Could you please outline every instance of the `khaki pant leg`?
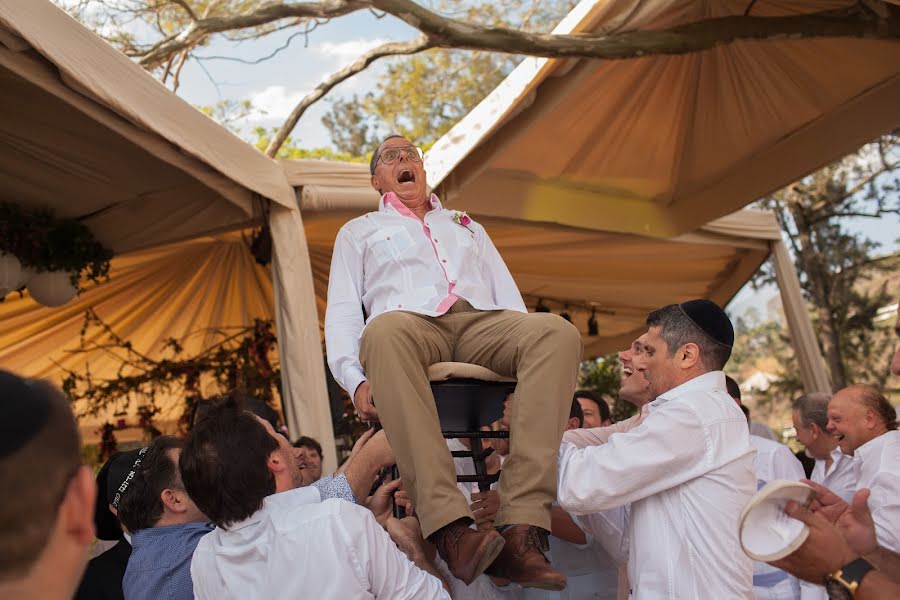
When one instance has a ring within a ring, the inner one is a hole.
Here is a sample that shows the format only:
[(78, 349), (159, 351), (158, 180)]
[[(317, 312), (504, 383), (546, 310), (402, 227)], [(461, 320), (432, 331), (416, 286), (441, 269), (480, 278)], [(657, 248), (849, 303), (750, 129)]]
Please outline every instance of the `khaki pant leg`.
[(462, 517), (472, 518), (472, 513), (463, 495), (457, 487), (455, 467), (448, 447), (441, 433), (437, 412), (427, 375), (427, 367), (434, 363), (448, 360), (452, 354), (452, 336), (446, 326), (446, 318), (433, 318), (402, 311), (392, 311), (375, 317), (365, 328), (361, 341), (360, 360), (370, 385), (379, 417), (395, 455), (401, 476), (416, 508), (425, 537), (443, 526)]
[(550, 530), (550, 506), (556, 497), (558, 451), (569, 413), (583, 351), (581, 336), (574, 326), (557, 315), (546, 313), (525, 314), (513, 311), (481, 311), (458, 315), (465, 322), (458, 330), (458, 338), (453, 360), (482, 365), (502, 375), (516, 377), (518, 382), (513, 403), (510, 430), (510, 455), (504, 463), (499, 486), (501, 505), (495, 521), (495, 525), (528, 524)]

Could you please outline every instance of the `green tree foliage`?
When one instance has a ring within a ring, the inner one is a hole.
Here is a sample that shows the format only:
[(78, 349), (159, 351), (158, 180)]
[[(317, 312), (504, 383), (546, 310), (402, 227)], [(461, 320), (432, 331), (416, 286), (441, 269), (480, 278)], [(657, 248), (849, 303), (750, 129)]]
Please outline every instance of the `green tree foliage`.
[[(882, 385), (888, 374), (889, 342), (876, 326), (875, 317), (879, 309), (896, 300), (896, 289), (888, 289), (886, 276), (897, 271), (896, 255), (878, 256), (879, 245), (858, 229), (851, 231), (847, 225), (848, 218), (872, 220), (900, 214), (900, 182), (897, 177), (900, 154), (897, 134), (891, 134), (861, 148), (858, 152), (819, 170), (764, 199), (760, 204), (775, 212), (792, 250), (803, 291), (811, 307), (814, 324), (835, 391), (857, 381)], [(774, 282), (773, 269), (769, 266), (762, 271), (757, 284)]]
[[(297, 147), (292, 139), (288, 138), (279, 150), (277, 158), (288, 159), (303, 159), (332, 160), (348, 162), (368, 162), (371, 156), (371, 152), (361, 156), (354, 155), (348, 152), (336, 152), (329, 148), (321, 148), (307, 149)], [(267, 146), (276, 128), (269, 129), (258, 127), (253, 130), (255, 138), (251, 143), (262, 152)]]
[(372, 115), (363, 110), (358, 96), (354, 95), (351, 99), (347, 100), (339, 98), (331, 101), (331, 110), (323, 116), (322, 123), (328, 129), (332, 142), (339, 153), (346, 153), (352, 156), (361, 157), (371, 152), (377, 142), (380, 133), (378, 122)]

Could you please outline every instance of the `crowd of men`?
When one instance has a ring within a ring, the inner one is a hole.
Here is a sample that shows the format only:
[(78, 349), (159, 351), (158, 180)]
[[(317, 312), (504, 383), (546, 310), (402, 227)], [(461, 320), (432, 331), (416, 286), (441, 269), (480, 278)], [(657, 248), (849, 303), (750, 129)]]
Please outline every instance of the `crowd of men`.
[[(794, 553), (771, 564), (753, 563), (741, 549), (738, 518), (753, 494), (771, 480), (804, 478), (803, 466), (783, 444), (751, 434), (751, 415), (741, 403), (739, 386), (722, 372), (734, 345), (734, 329), (721, 307), (705, 299), (668, 305), (648, 313), (645, 332), (618, 356), (623, 371), (617, 397), (636, 406), (635, 416), (614, 423), (604, 398), (574, 389), (582, 348), (577, 329), (556, 314), (528, 313), (509, 272), (482, 226), (463, 213), (447, 210), (426, 190), (420, 150), (394, 135), (379, 145), (370, 163), (373, 187), (382, 195), (378, 211), (352, 220), (338, 233), (332, 265), (325, 332), (330, 367), (364, 419), (381, 422), (357, 441), (349, 457), (334, 474), (322, 476), (322, 447), (308, 436), (291, 443), (263, 405), (236, 392), (203, 407), (185, 439), (162, 435), (146, 447), (112, 456), (93, 480), (81, 461), (79, 432), (65, 396), (49, 384), (0, 371), (0, 536), (0, 598), (206, 599), (287, 597), (353, 599), (605, 598), (666, 599), (896, 598), (900, 596), (900, 444), (896, 412), (879, 389), (865, 385), (796, 398), (791, 410), (798, 439), (815, 462), (810, 481), (816, 497), (807, 507), (789, 503), (785, 513), (809, 526), (809, 537)], [(498, 426), (510, 430), (509, 440), (496, 440), (489, 470), (501, 473), (497, 486), (478, 491), (455, 478), (472, 472), (472, 462), (450, 454), (465, 447), (461, 440), (443, 440), (427, 373), (430, 364), (449, 361), (473, 363), (518, 380)], [(116, 544), (85, 565), (95, 534)], [(384, 481), (392, 465), (399, 467), (400, 479)], [(900, 343), (891, 368), (900, 376)], [(395, 518), (393, 505), (403, 506), (408, 517)]]

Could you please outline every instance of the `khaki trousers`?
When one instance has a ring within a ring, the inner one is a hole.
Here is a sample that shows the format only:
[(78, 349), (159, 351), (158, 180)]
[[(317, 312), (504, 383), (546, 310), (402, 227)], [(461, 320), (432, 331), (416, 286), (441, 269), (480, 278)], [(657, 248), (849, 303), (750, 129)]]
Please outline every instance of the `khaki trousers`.
[(555, 314), (508, 311), (477, 311), (460, 298), (445, 316), (431, 317), (396, 310), (377, 316), (366, 326), (361, 341), (360, 359), (368, 379), (379, 417), (396, 457), (398, 468), (413, 501), (426, 537), (452, 521), (474, 515), (456, 484), (455, 467), (441, 430), (426, 370), (431, 364), (449, 361), (477, 364), (518, 380), (510, 425), (510, 455), (504, 463), (499, 484), (500, 507), (494, 525), (528, 524), (550, 530), (550, 506), (556, 496), (558, 451), (570, 408), (583, 349), (581, 337), (575, 326)]

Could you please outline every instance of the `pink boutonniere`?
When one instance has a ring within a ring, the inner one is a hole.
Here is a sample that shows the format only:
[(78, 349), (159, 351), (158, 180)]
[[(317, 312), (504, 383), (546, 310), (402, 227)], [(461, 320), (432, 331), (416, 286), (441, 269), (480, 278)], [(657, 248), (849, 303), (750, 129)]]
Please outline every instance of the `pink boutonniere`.
[(470, 232), (474, 233), (469, 226), (472, 222), (471, 216), (470, 218), (467, 213), (463, 211), (454, 211), (452, 218), (453, 221), (469, 230)]

